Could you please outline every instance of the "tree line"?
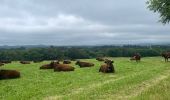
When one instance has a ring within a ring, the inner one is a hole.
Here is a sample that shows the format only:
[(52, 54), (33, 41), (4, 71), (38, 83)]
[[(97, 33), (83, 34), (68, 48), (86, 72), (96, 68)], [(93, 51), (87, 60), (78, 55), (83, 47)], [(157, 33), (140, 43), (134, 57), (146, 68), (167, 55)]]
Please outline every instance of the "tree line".
[(49, 60), (53, 60), (60, 59), (58, 60), (69, 59), (86, 59), (100, 57), (130, 57), (135, 53), (140, 53), (142, 57), (147, 57), (160, 56), (161, 52), (170, 51), (170, 46), (136, 46), (126, 45), (124, 46), (85, 46), (73, 47), (57, 47), (53, 46), (41, 48), (37, 47), (31, 48), (21, 47), (17, 48), (5, 49), (1, 48), (0, 51), (0, 60), (10, 60), (14, 61), (27, 60), (34, 61)]

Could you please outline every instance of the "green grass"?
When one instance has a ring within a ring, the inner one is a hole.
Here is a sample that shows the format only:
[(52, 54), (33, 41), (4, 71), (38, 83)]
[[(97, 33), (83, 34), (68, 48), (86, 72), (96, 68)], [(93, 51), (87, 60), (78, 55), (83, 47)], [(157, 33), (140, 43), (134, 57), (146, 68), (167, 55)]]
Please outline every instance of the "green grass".
[(110, 58), (115, 61), (114, 66), (115, 64), (116, 73), (112, 74), (104, 74), (98, 72), (99, 68), (102, 63), (97, 61), (94, 59), (87, 59), (84, 61), (89, 61), (95, 63), (95, 67), (89, 68), (80, 68), (72, 63), (72, 65), (76, 68), (74, 72), (54, 72), (52, 69), (48, 70), (38, 70), (41, 65), (49, 63), (48, 61), (41, 63), (33, 63), (29, 65), (23, 65), (18, 62), (13, 62), (12, 64), (8, 64), (1, 68), (8, 69), (15, 69), (21, 72), (21, 78), (17, 79), (5, 80), (0, 80), (0, 100), (103, 100), (101, 99), (110, 100), (166, 100), (170, 99), (170, 63), (165, 63), (161, 57), (151, 57), (143, 58), (140, 63), (133, 62), (129, 62), (129, 58), (118, 57), (120, 58)]

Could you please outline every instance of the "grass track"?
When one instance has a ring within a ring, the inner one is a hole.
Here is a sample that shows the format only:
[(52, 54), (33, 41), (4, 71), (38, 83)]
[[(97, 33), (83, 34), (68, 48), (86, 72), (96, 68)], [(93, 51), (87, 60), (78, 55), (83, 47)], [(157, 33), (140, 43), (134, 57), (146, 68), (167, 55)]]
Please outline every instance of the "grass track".
[(4, 66), (3, 68), (12, 69), (16, 69), (20, 71), (22, 76), (20, 79), (6, 80), (0, 80), (0, 100), (43, 100), (41, 99), (48, 100), (97, 100), (101, 99), (110, 100), (147, 100), (156, 99), (161, 100), (165, 100), (170, 99), (170, 84), (169, 86), (170, 80), (170, 63), (166, 63), (159, 57), (151, 57), (143, 58), (140, 63), (133, 62), (129, 62), (129, 58), (118, 57), (120, 58), (112, 58), (115, 62), (116, 74), (106, 74), (98, 73), (98, 70), (101, 63), (93, 59), (87, 59), (86, 61), (94, 62), (96, 66), (92, 68), (84, 68), (82, 69), (77, 66), (73, 65), (77, 69), (73, 72), (53, 72), (53, 70), (39, 70), (39, 67), (44, 64), (48, 63), (48, 61), (41, 63), (37, 64), (33, 63), (29, 65), (22, 65), (17, 62), (10, 64)]

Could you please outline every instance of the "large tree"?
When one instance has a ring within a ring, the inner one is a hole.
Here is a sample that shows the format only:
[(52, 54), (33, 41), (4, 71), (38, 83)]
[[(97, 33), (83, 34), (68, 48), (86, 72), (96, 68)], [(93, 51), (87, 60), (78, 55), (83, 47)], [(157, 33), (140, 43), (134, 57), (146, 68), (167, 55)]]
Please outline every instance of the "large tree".
[(156, 12), (160, 13), (160, 19), (161, 17), (160, 22), (161, 22), (165, 24), (166, 24), (170, 22), (170, 0), (150, 0), (146, 3), (148, 4), (148, 8), (153, 11)]

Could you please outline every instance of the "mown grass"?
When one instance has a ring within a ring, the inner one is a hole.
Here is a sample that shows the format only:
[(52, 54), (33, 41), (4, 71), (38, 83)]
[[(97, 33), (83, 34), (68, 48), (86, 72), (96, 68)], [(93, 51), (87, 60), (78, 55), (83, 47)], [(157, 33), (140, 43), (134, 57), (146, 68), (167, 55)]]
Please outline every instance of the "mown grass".
[(20, 71), (22, 76), (20, 79), (4, 80), (0, 80), (0, 100), (44, 100), (97, 100), (101, 99), (110, 100), (146, 100), (159, 99), (163, 100), (170, 99), (170, 69), (170, 63), (165, 63), (161, 57), (151, 57), (143, 58), (140, 63), (133, 62), (129, 62), (129, 58), (118, 57), (120, 58), (110, 58), (115, 61), (114, 66), (115, 64), (116, 73), (112, 74), (104, 74), (98, 72), (99, 68), (102, 63), (97, 61), (94, 59), (84, 59), (85, 61), (89, 61), (95, 63), (95, 67), (89, 68), (80, 68), (72, 63), (72, 65), (77, 69), (73, 72), (55, 72), (52, 70), (39, 70), (39, 66), (50, 62), (48, 61), (41, 63), (33, 63), (29, 65), (21, 65), (20, 63), (16, 62), (4, 66), (3, 68), (10, 69), (15, 69)]

